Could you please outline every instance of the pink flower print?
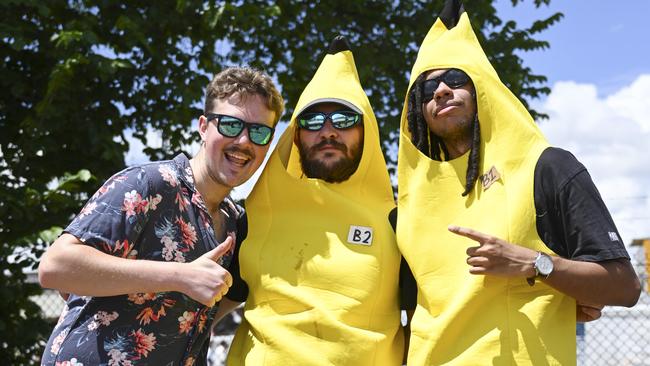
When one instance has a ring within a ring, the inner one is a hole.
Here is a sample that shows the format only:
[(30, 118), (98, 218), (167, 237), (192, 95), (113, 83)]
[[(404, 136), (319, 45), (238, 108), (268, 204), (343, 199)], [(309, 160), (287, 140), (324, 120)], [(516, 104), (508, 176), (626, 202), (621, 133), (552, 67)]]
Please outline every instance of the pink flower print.
[(191, 223), (187, 223), (180, 218), (175, 219), (177, 223), (181, 232), (182, 242), (193, 250), (194, 245), (197, 240), (197, 235), (195, 229)]
[(99, 189), (91, 198), (91, 200), (92, 200), (106, 193), (115, 187), (115, 182), (116, 180), (115, 179), (111, 181), (110, 184), (105, 184), (101, 187)]
[(167, 261), (169, 261), (173, 260), (178, 248), (178, 243), (174, 241), (168, 236), (164, 235), (160, 240), (163, 245), (164, 245), (162, 251), (163, 258)]
[(180, 263), (184, 263), (186, 262), (185, 257), (182, 251), (176, 251), (174, 257), (174, 261)]
[(125, 240), (121, 242), (117, 239), (113, 248), (113, 253), (118, 253), (120, 257), (125, 258), (127, 257), (130, 252), (132, 247), (133, 247), (133, 244), (129, 244), (128, 240)]
[(127, 180), (128, 178), (128, 176), (126, 175), (118, 175), (113, 178), (114, 181), (121, 183)]
[(79, 215), (80, 218), (82, 218), (92, 213), (97, 206), (97, 203), (93, 201), (84, 206)]
[(128, 355), (126, 352), (122, 352), (118, 349), (114, 348), (110, 350), (109, 349), (108, 354), (110, 358), (108, 362), (108, 366), (132, 366), (132, 365), (131, 361), (127, 359)]
[(143, 304), (147, 301), (155, 299), (156, 295), (156, 293), (151, 292), (149, 293), (139, 293), (129, 294), (128, 296), (128, 300), (138, 305), (142, 305)]
[(133, 331), (131, 334), (135, 341), (135, 351), (138, 355), (138, 358), (147, 357), (149, 352), (155, 348), (156, 342), (156, 338), (153, 333), (146, 334), (140, 329), (137, 331)]
[(200, 193), (197, 191), (196, 191), (192, 194), (191, 201), (194, 205), (200, 206), (204, 206), (204, 202), (202, 197)]
[(55, 327), (56, 328), (62, 323), (66, 316), (69, 311), (69, 308), (67, 302), (64, 306), (64, 307)]
[(189, 334), (190, 331), (192, 327), (195, 317), (196, 312), (186, 311), (185, 311), (182, 316), (178, 318), (179, 322), (179, 333), (182, 333)]
[(99, 328), (99, 323), (98, 323), (95, 321), (91, 321), (88, 325), (87, 327), (88, 331), (93, 331)]
[[(227, 234), (227, 236), (231, 236), (233, 240), (233, 243), (236, 243), (237, 238), (237, 234), (236, 231), (228, 231)], [(231, 245), (230, 250), (229, 248), (229, 253), (232, 254), (234, 253), (235, 245)]]
[(100, 325), (106, 326), (110, 325), (110, 321), (111, 322), (119, 317), (118, 313), (114, 311), (110, 314), (104, 311), (99, 311), (94, 315), (94, 319), (98, 321)]
[(61, 345), (65, 339), (70, 329), (69, 327), (65, 329), (58, 335), (57, 335), (53, 341), (50, 351), (53, 354), (58, 354), (60, 349)]
[(102, 250), (107, 253), (115, 255), (123, 258), (127, 258), (131, 252), (133, 247), (133, 243), (129, 243), (128, 240), (121, 241), (117, 239), (114, 244), (110, 245), (104, 242), (101, 243)]
[(83, 363), (79, 362), (76, 358), (72, 358), (68, 361), (57, 362), (56, 361), (55, 366), (84, 366)]
[(176, 193), (175, 201), (177, 204), (180, 211), (182, 212), (186, 211), (190, 203), (186, 196), (180, 192)]
[(114, 311), (110, 314), (104, 311), (99, 311), (93, 315), (93, 320), (88, 324), (87, 328), (90, 332), (99, 328), (99, 326), (108, 326), (111, 322), (119, 317), (118, 313)]
[(127, 258), (128, 259), (136, 259), (138, 254), (138, 251), (134, 249), (133, 249), (128, 253)]
[(143, 211), (143, 207), (147, 205), (147, 202), (143, 200), (140, 194), (137, 191), (133, 190), (124, 194), (124, 198), (122, 210), (126, 212), (127, 218)]
[(178, 185), (178, 178), (175, 171), (171, 166), (167, 164), (164, 164), (159, 167), (158, 171), (159, 171), (164, 181), (168, 183), (170, 186), (175, 187)]
[(194, 183), (193, 174), (191, 169), (192, 168), (188, 166), (186, 167), (185, 168), (185, 176), (187, 181), (193, 184)]
[(144, 213), (148, 212), (149, 210), (154, 211), (157, 207), (157, 206), (162, 200), (162, 196), (158, 193), (155, 197), (151, 196), (149, 196), (147, 200), (144, 202), (146, 202), (146, 206), (144, 208)]

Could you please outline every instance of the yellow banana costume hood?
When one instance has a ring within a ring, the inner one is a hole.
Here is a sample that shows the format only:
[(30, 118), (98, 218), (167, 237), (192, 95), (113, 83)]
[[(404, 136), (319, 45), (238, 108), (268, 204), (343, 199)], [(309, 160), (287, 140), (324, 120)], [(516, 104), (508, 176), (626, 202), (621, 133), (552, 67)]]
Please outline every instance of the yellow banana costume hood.
[[(313, 78), (302, 93), (290, 122), (246, 203), (249, 231), (239, 256), (241, 275), (250, 288), (242, 323), (237, 332), (229, 353), (228, 365), (401, 365), (403, 346), (398, 299), (398, 278), (400, 258), (393, 231), (388, 220), (388, 213), (395, 205), (385, 162), (380, 147), (377, 122), (366, 95), (360, 84), (353, 57), (344, 39), (336, 38)], [(364, 128), (363, 152), (358, 168), (347, 181), (332, 183), (305, 177), (302, 172), (298, 147), (293, 141), (297, 130), (297, 116), (309, 106), (325, 101), (344, 104), (362, 112)]]
[(408, 364), (413, 366), (446, 364), (471, 365), (489, 364), (498, 365), (575, 365), (575, 301), (538, 281), (532, 288), (523, 278), (508, 278), (469, 274), (466, 249), (477, 244), (471, 240), (451, 233), (447, 229), (450, 224), (468, 227), (538, 251), (551, 252), (537, 235), (533, 188), (535, 164), (548, 144), (525, 108), (500, 80), (480, 46), (463, 7), (449, 1), (423, 42), (411, 74), (409, 91), (420, 74), (433, 69), (458, 68), (469, 75), (475, 87), (481, 135), (479, 172), (481, 176), (469, 195), (463, 198), (469, 153), (449, 161), (436, 161), (423, 154), (412, 144), (407, 122), (407, 102), (402, 114), (398, 161), (398, 245), (418, 282), (418, 303), (411, 325), (411, 337)]

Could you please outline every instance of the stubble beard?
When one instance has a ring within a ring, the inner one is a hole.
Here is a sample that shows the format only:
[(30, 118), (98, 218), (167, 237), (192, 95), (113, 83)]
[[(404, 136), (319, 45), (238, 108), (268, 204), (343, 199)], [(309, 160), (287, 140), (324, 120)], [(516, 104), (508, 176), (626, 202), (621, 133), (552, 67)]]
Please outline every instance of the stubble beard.
[[(243, 172), (239, 172), (235, 182), (230, 182), (229, 175), (228, 173), (219, 169), (215, 165), (215, 160), (211, 159), (207, 168), (208, 175), (215, 184), (232, 189), (246, 182), (250, 177), (244, 179)], [(237, 167), (241, 170), (249, 169), (248, 164), (252, 164), (255, 159), (254, 152), (249, 149), (236, 146), (232, 146), (223, 149), (222, 154), (224, 154), (223, 158), (226, 162), (230, 163), (225, 156), (225, 152), (237, 152), (248, 155), (251, 161), (249, 161), (246, 166)], [(206, 155), (205, 159), (208, 159)], [(207, 155), (207, 150), (205, 152)]]
[[(454, 139), (463, 138), (467, 136), (471, 137), (473, 124), (475, 119), (476, 119), (476, 115), (472, 115), (452, 122), (454, 127), (450, 129), (448, 127), (447, 131), (440, 131), (443, 133), (434, 133), (435, 135), (444, 140), (447, 139)], [(432, 120), (435, 120), (436, 116), (435, 112), (431, 114)]]

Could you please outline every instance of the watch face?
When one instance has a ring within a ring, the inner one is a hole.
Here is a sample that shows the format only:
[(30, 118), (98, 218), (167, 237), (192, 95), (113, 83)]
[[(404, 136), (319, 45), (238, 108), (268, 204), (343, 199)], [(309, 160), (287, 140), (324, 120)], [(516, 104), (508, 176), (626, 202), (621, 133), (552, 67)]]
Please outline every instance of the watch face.
[(536, 263), (536, 267), (540, 275), (547, 276), (550, 274), (553, 269), (553, 263), (551, 258), (547, 255), (542, 254), (537, 260)]

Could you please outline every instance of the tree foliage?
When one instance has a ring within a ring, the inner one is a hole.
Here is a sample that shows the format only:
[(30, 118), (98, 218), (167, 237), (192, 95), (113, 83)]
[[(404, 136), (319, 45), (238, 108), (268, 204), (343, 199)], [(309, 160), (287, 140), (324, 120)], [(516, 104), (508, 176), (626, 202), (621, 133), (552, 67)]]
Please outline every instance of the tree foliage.
[[(32, 285), (25, 285), (22, 271), (35, 263), (28, 255), (9, 259), (20, 247), (39, 255), (37, 243), (47, 244), (41, 233), (66, 224), (98, 184), (123, 167), (129, 144), (125, 130), (131, 132), (147, 146), (147, 132), (159, 130), (164, 144), (144, 149), (151, 160), (169, 158), (195, 139), (193, 120), (201, 114), (203, 89), (212, 75), (227, 65), (248, 64), (265, 70), (279, 81), (289, 112), (320, 61), (330, 40), (337, 34), (345, 35), (352, 44), (360, 75), (379, 120), (386, 148), (395, 143), (398, 121), (408, 81), (408, 73), (416, 56), (418, 47), (442, 6), (442, 0), (424, 1), (226, 1), (164, 0), (158, 1), (10, 0), (0, 3), (0, 51), (3, 73), (0, 83), (0, 225), (3, 302), (0, 326), (3, 336), (23, 332), (26, 338), (8, 336), (0, 344), (0, 358), (22, 363), (32, 354), (35, 341), (46, 338), (50, 330), (37, 326), (39, 315), (27, 297), (38, 290)], [(465, 7), (485, 49), (506, 84), (525, 102), (548, 93), (544, 78), (526, 67), (516, 52), (547, 48), (548, 43), (535, 37), (563, 17), (559, 12), (522, 29), (513, 21), (502, 23), (491, 1), (468, 1)], [(551, 0), (533, 0), (539, 8)], [(535, 118), (544, 116), (531, 110)]]

